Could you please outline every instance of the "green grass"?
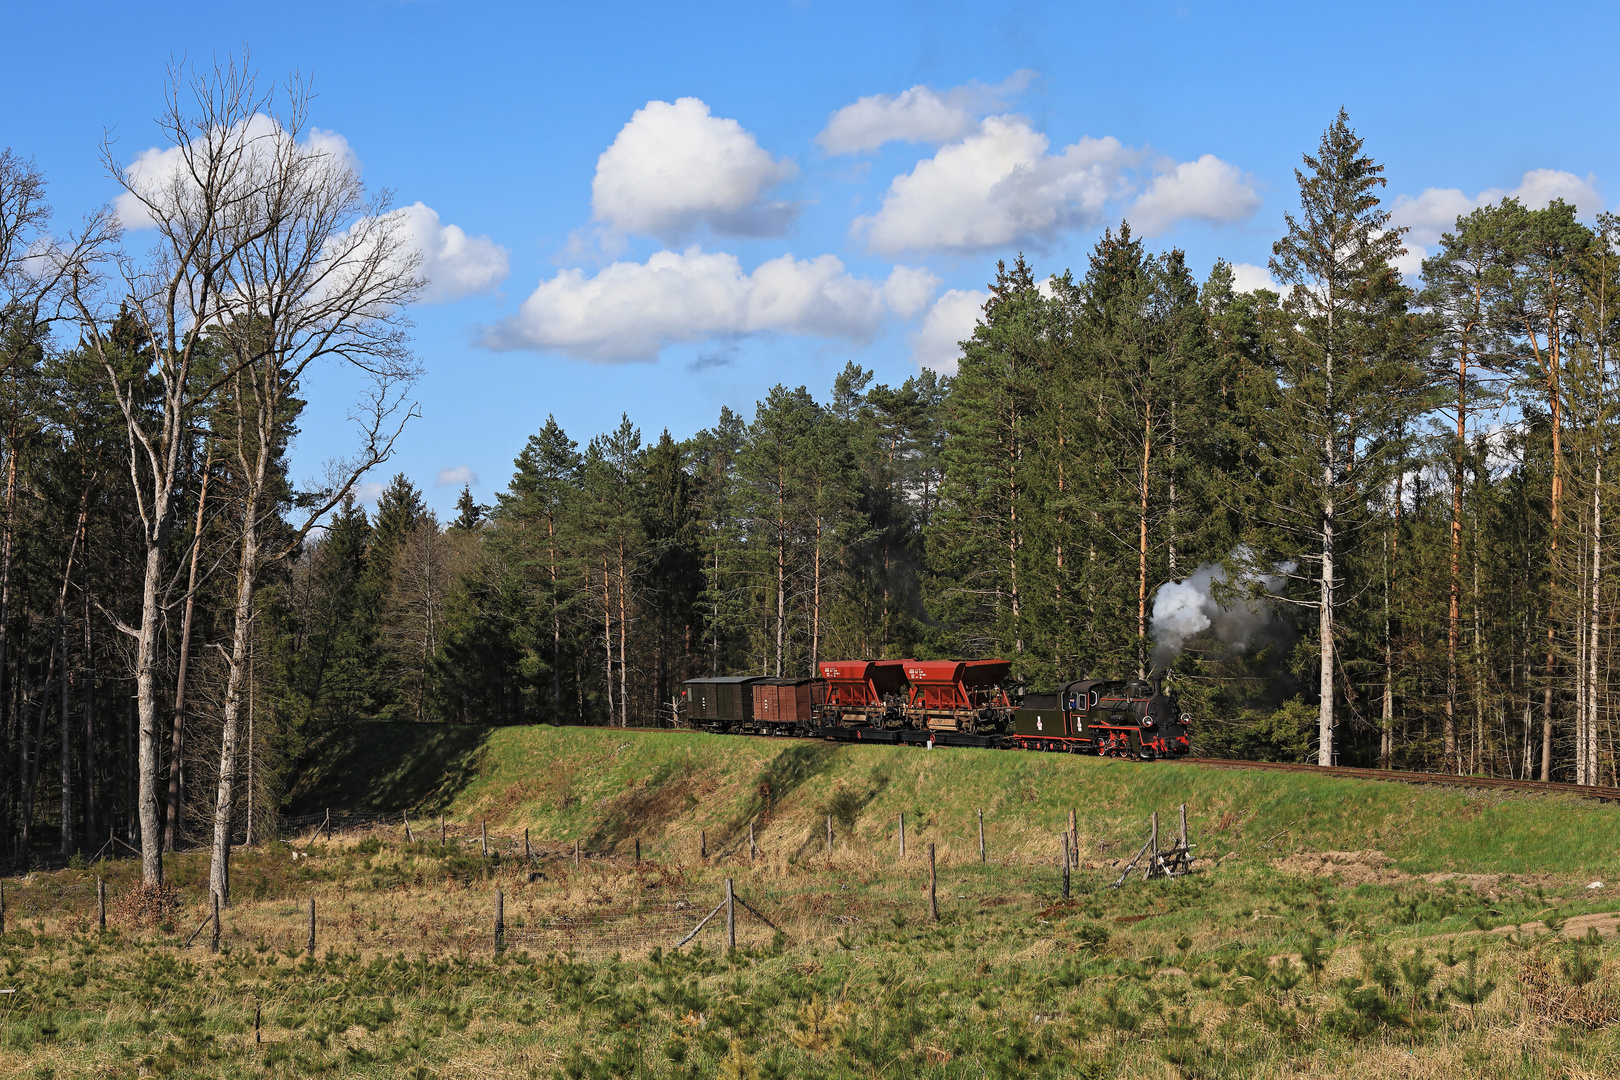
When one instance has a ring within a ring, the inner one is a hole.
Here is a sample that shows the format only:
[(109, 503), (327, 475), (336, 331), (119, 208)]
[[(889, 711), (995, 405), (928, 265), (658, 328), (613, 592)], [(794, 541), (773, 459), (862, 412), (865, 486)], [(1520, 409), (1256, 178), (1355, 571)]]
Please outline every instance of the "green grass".
[(474, 769), (447, 802), (450, 814), (614, 850), (637, 836), (670, 854), (694, 851), (700, 829), (713, 849), (737, 844), (751, 821), (808, 854), (824, 834), (824, 815), (858, 804), (851, 844), (886, 845), (902, 812), (912, 840), (976, 850), (976, 811), (983, 809), (993, 848), (1043, 858), (1075, 808), (1084, 849), (1095, 853), (1097, 842), (1139, 846), (1151, 812), (1161, 813), (1161, 829), (1174, 829), (1176, 808), (1186, 802), (1191, 829), (1207, 858), (1232, 853), (1279, 855), (1298, 850), (1381, 850), (1405, 873), (1585, 874), (1605, 881), (1620, 873), (1620, 851), (1613, 842), (1620, 809), (1577, 797), (1477, 791), (1275, 772), (1032, 753), (875, 746), (658, 732), (511, 726), (486, 731)]
[[(115, 899), (133, 888), (131, 862), (41, 875), (7, 888), (11, 915), (0, 943), (0, 995), (0, 1076), (533, 1077), (584, 1080), (692, 1078), (1275, 1077), (1307, 1075), (1574, 1077), (1620, 1075), (1620, 953), (1615, 944), (1615, 809), (1595, 802), (1273, 773), (1011, 753), (827, 745), (819, 742), (555, 728), (442, 729), (356, 728), (347, 781), (334, 769), (305, 789), (337, 810), (445, 811), (459, 839), (441, 847), (430, 826), (408, 843), (396, 827), (326, 841), (304, 836), (238, 854), (221, 957), (176, 948), (200, 919), (207, 865), (200, 851), (170, 858), (183, 907), (164, 927), (93, 929), (93, 876), (104, 873)], [(557, 955), (540, 925), (563, 916), (589, 926), (611, 911), (683, 908), (673, 921), (688, 928), (720, 898), (725, 877), (787, 932), (779, 936), (743, 915), (737, 952), (727, 955), (717, 921), (683, 951), (667, 936), (624, 955)], [(1191, 877), (1108, 887), (1158, 809), (1166, 835), (1182, 801), (1203, 862)], [(1062, 900), (1055, 838), (1076, 808), (1084, 862)], [(1296, 872), (1323, 851), (1384, 851), (1331, 872)], [(550, 852), (533, 878), (510, 844), (525, 829)], [(927, 918), (925, 845), (937, 847), (940, 922)], [(320, 958), (302, 957), (308, 895), (319, 900)], [(498, 887), (514, 947), (496, 957), (490, 927)], [(481, 819), (500, 843), (488, 858), (474, 842)], [(978, 861), (976, 811), (984, 810), (990, 858)], [(909, 858), (897, 859), (898, 814), (906, 814)], [(751, 822), (762, 854), (751, 861), (742, 845)], [(826, 851), (826, 815), (835, 816), (835, 849)], [(597, 856), (572, 864), (572, 840)], [(252, 1039), (254, 1006), (262, 1008), (261, 1042)]]

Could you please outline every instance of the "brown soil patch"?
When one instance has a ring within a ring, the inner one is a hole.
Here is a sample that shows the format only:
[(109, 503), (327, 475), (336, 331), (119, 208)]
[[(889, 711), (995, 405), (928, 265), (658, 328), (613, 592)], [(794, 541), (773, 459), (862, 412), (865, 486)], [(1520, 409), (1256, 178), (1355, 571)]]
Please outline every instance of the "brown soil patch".
[(1270, 861), (1273, 867), (1286, 872), (1336, 878), (1341, 884), (1356, 885), (1369, 883), (1384, 884), (1407, 880), (1410, 876), (1389, 867), (1393, 860), (1382, 852), (1374, 850), (1358, 851), (1334, 851), (1301, 853)]

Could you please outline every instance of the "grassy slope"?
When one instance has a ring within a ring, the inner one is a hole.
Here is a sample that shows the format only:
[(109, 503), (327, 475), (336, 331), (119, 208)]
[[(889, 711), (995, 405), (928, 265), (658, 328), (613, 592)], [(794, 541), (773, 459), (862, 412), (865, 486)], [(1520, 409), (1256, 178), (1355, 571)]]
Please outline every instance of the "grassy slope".
[[(1572, 1077), (1620, 1076), (1620, 957), (1611, 890), (1587, 891), (1585, 882), (1613, 871), (1612, 808), (1564, 797), (1509, 797), (1312, 776), (1009, 753), (837, 746), (816, 742), (546, 728), (467, 729), (379, 725), (357, 729), (342, 756), (304, 780), (309, 806), (446, 813), (466, 841), (485, 817), (494, 836), (584, 841), (598, 852), (640, 836), (647, 861), (547, 857), (539, 874), (510, 855), (483, 857), (476, 842), (405, 841), (397, 827), (241, 851), (219, 957), (175, 949), (206, 911), (206, 853), (184, 852), (168, 863), (184, 906), (156, 931), (132, 926), (133, 859), (11, 882), (9, 932), (0, 936), (0, 982), (19, 991), (0, 998), (0, 1076), (408, 1076), (666, 1080), (915, 1077), (931, 1080), (1346, 1076), (1407, 1080), (1463, 1076)], [(678, 930), (720, 896), (725, 877), (788, 932), (777, 942), (754, 919), (738, 919), (739, 953), (721, 956), (718, 919), (686, 950), (646, 941), (623, 957), (558, 960), (540, 923), (565, 915), (584, 927), (614, 907), (692, 902)], [(1091, 863), (1068, 902), (1057, 901), (1054, 835), (1075, 805), (1089, 858), (1101, 839), (1127, 857), (1139, 842), (1146, 812), (1185, 801), (1203, 854), (1237, 853), (1183, 879), (1101, 887), (1116, 873)], [(1274, 869), (1267, 860), (1290, 851), (1383, 848), (1407, 871), (1515, 871), (1534, 878), (1357, 881)], [(927, 919), (919, 844), (942, 844), (938, 923)], [(502, 889), (514, 950), (492, 956), (492, 891)], [(318, 896), (323, 959), (300, 959), (308, 897)], [(105, 873), (115, 906), (107, 933), (94, 931), (94, 877)], [(822, 857), (825, 807), (844, 815), (836, 858)], [(755, 819), (766, 858), (750, 862), (735, 846)], [(892, 821), (906, 813), (912, 857), (893, 859)], [(1462, 984), (1475, 961), (1489, 986), (1474, 1009)], [(992, 860), (978, 864), (973, 824), (984, 808)], [(1572, 989), (1575, 960), (1594, 965), (1581, 996)], [(708, 830), (710, 860), (695, 860), (697, 830)], [(1604, 943), (1576, 944), (1587, 926), (1601, 926)], [(1317, 974), (1299, 968), (1320, 944)], [(264, 1042), (250, 1034), (262, 1004)]]
[[(711, 854), (737, 847), (754, 820), (762, 848), (791, 855), (820, 852), (828, 810), (844, 810), (839, 842), (882, 850), (904, 812), (911, 844), (938, 843), (943, 857), (976, 857), (975, 811), (983, 808), (993, 854), (1045, 861), (1072, 807), (1078, 811), (1083, 853), (1095, 858), (1098, 842), (1110, 842), (1109, 856), (1135, 851), (1152, 810), (1170, 830), (1178, 803), (1187, 802), (1190, 828), (1206, 857), (1235, 851), (1254, 857), (1298, 851), (1382, 849), (1406, 872), (1574, 873), (1608, 881), (1620, 876), (1620, 856), (1612, 839), (1619, 809), (1575, 797), (1505, 794), (1270, 772), (1013, 752), (839, 745), (809, 740), (773, 740), (672, 732), (617, 732), (576, 728), (462, 729), (458, 736), (419, 733), (409, 747), (396, 729), (369, 741), (370, 768), (343, 767), (343, 776), (370, 778), (354, 808), (392, 809), (410, 807), (466, 820), (486, 818), (492, 830), (532, 829), (537, 838), (580, 839), (592, 850), (614, 850), (635, 838), (663, 856), (695, 856), (699, 830), (706, 830)], [(449, 753), (449, 768), (442, 771), (421, 757), (387, 767), (382, 757)], [(401, 776), (452, 776), (436, 785), (402, 783)]]

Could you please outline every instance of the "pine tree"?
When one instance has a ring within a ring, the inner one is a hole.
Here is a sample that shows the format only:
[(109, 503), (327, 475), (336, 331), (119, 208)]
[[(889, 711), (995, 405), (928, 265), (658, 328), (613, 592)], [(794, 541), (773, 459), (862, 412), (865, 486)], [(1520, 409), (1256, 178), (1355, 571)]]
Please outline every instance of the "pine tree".
[[(1459, 695), (1462, 622), (1465, 468), (1471, 461), (1469, 421), (1482, 394), (1481, 379), (1502, 366), (1502, 335), (1489, 307), (1506, 269), (1496, 247), (1492, 210), (1477, 210), (1457, 221), (1453, 230), (1441, 236), (1440, 251), (1423, 262), (1424, 290), (1418, 301), (1435, 319), (1430, 379), (1446, 386), (1456, 432), (1445, 451), (1451, 466), (1451, 505), (1447, 626), (1447, 690), (1443, 739), (1447, 768), (1461, 770), (1456, 731)], [(1379, 765), (1388, 768), (1393, 755), (1391, 717), (1387, 717)]]
[[(1317, 613), (1318, 764), (1335, 764), (1336, 614), (1352, 594), (1341, 589), (1356, 532), (1364, 523), (1363, 509), (1391, 472), (1397, 444), (1391, 437), (1414, 408), (1413, 389), (1422, 383), (1411, 359), (1418, 327), (1408, 311), (1408, 292), (1391, 263), (1403, 252), (1401, 229), (1392, 228), (1376, 192), (1386, 182), (1342, 110), (1322, 138), (1317, 154), (1304, 156), (1305, 170), (1296, 170), (1301, 202), (1300, 216), (1287, 215), (1288, 234), (1274, 244), (1270, 274), (1291, 289), (1282, 308), (1289, 322), (1278, 327), (1275, 406), (1264, 417), (1269, 452), (1279, 473), (1262, 541), (1251, 546), (1257, 577), (1290, 560), (1314, 567), (1315, 599), (1290, 598)], [(1289, 576), (1301, 580), (1302, 566)]]
[[(1560, 545), (1563, 522), (1566, 467), (1563, 447), (1565, 420), (1565, 346), (1581, 296), (1581, 272), (1593, 243), (1592, 232), (1576, 220), (1574, 207), (1558, 199), (1541, 210), (1527, 210), (1514, 199), (1506, 199), (1486, 219), (1494, 231), (1494, 247), (1508, 271), (1494, 279), (1499, 286), (1491, 297), (1492, 312), (1499, 325), (1510, 333), (1513, 366), (1523, 392), (1538, 397), (1550, 420), (1550, 478), (1548, 558), (1554, 597), (1559, 593)], [(1552, 765), (1555, 681), (1557, 672), (1557, 621), (1550, 612), (1547, 619), (1542, 719), (1541, 778), (1550, 779)]]
[[(549, 684), (548, 707), (541, 714), (559, 723), (562, 716), (564, 657), (564, 627), (575, 605), (573, 583), (578, 572), (565, 533), (578, 483), (581, 464), (576, 442), (569, 438), (551, 415), (543, 429), (530, 437), (515, 463), (516, 470), (507, 491), (497, 495), (495, 543), (501, 547), (523, 581), (535, 623), (532, 649), (538, 653), (537, 664), (544, 664), (544, 681)], [(540, 667), (534, 666), (531, 677), (540, 676)]]
[(944, 625), (933, 649), (972, 656), (1005, 651), (1022, 675), (1030, 629), (1028, 618), (1028, 532), (1038, 507), (1032, 502), (1035, 464), (1029, 453), (1041, 368), (1050, 368), (1057, 345), (1051, 333), (1055, 305), (1038, 292), (1030, 266), (1020, 256), (1011, 268), (999, 263), (982, 319), (964, 346), (948, 407), (939, 510), (930, 527), (926, 550), (936, 576), (930, 583), (929, 609)]
[(457, 502), (457, 516), (449, 528), (471, 533), (479, 529), (483, 521), (487, 508), (478, 504), (471, 496), (470, 485), (464, 485)]

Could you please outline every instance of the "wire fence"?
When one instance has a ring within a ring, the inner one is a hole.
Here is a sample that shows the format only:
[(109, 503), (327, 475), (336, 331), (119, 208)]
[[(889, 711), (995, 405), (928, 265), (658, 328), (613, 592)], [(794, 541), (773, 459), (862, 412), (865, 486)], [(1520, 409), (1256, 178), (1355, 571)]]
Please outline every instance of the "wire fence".
[(561, 953), (592, 958), (616, 954), (649, 951), (655, 947), (672, 948), (704, 915), (683, 899), (672, 903), (612, 913), (596, 913), (586, 916), (549, 918), (533, 924), (507, 927), (504, 934), (505, 946), (543, 953)]

